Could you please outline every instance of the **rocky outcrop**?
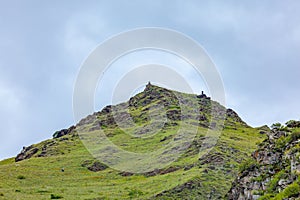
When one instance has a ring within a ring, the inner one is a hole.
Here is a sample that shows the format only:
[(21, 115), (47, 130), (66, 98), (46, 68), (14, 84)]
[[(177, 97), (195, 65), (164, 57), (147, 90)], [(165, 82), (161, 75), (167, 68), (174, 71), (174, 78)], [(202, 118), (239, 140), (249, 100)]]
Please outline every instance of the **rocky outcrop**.
[(162, 175), (174, 172), (182, 168), (178, 167), (171, 166), (171, 167), (164, 169), (156, 169), (154, 170), (143, 174), (144, 176), (149, 177), (158, 175)]
[(27, 159), (31, 158), (33, 155), (37, 153), (39, 149), (35, 147), (32, 145), (28, 147), (23, 147), (22, 151), (16, 156), (15, 161), (16, 162), (17, 162)]
[(287, 127), (292, 128), (299, 128), (300, 126), (300, 121), (291, 120), (286, 123)]
[(258, 150), (252, 153), (252, 158), (242, 164), (240, 168), (241, 170), (239, 175), (233, 183), (231, 188), (225, 199), (236, 200), (240, 200), (245, 199), (245, 200), (268, 199), (293, 199), (300, 198), (300, 180), (299, 176), (300, 170), (300, 134), (294, 129), (288, 129), (283, 126), (283, 130), (273, 129), (267, 134), (267, 139), (260, 144)]
[(40, 153), (36, 156), (41, 157), (45, 157), (49, 155), (49, 148), (54, 145), (56, 144), (56, 142), (52, 140), (53, 141), (46, 142), (43, 146), (41, 150), (41, 153)]
[(197, 98), (203, 99), (207, 99), (210, 100), (211, 99), (209, 96), (208, 98), (206, 94), (204, 94), (204, 91), (202, 91), (200, 95), (197, 95)]
[(108, 166), (96, 160), (88, 160), (84, 161), (81, 165), (83, 167), (85, 167), (89, 170), (95, 172), (102, 171), (108, 168)]
[(58, 138), (63, 136), (69, 134), (74, 131), (76, 127), (74, 126), (72, 126), (67, 129), (63, 129), (59, 131), (57, 131), (53, 134), (53, 138)]
[(244, 124), (246, 124), (238, 115), (235, 111), (231, 109), (227, 109), (226, 112), (226, 116), (227, 118), (231, 118), (233, 121), (238, 122)]
[[(45, 143), (42, 147), (34, 145), (29, 146), (27, 147), (23, 147), (22, 151), (15, 157), (15, 162), (18, 162), (23, 160), (28, 159), (34, 156), (40, 157), (44, 157), (48, 155), (48, 148), (54, 145), (56, 143), (53, 139), (53, 141), (45, 142)], [(53, 134), (53, 138), (56, 139), (68, 134), (72, 134), (75, 133), (76, 126), (72, 126), (67, 129), (63, 129), (59, 131), (57, 131)], [(66, 138), (62, 138), (60, 139), (64, 139)], [(39, 151), (39, 155), (38, 153)]]
[[(150, 198), (151, 199), (191, 199), (203, 199), (201, 198), (195, 197), (197, 198), (189, 198), (188, 194), (198, 190), (199, 188), (203, 187), (203, 185), (200, 179), (196, 178), (194, 178), (180, 185), (179, 185), (172, 189), (171, 194), (170, 196), (170, 191), (163, 191), (160, 193)], [(205, 198), (208, 199), (212, 199), (210, 198)], [(184, 195), (179, 195), (182, 194)]]

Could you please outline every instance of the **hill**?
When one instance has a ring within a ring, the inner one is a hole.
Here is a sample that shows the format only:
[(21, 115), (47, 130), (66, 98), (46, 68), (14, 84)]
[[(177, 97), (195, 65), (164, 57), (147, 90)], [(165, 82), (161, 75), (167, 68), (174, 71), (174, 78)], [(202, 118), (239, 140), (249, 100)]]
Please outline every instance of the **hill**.
[[(54, 133), (53, 138), (24, 148), (15, 158), (6, 159), (0, 162), (0, 199), (120, 199), (222, 199), (230, 189), (232, 183), (237, 175), (240, 163), (247, 159), (256, 148), (256, 145), (265, 139), (266, 135), (260, 133), (260, 129), (249, 127), (233, 110), (225, 108), (205, 95), (185, 94), (148, 84), (144, 91), (131, 98), (126, 102), (116, 105), (109, 106), (82, 119), (78, 124)], [(139, 158), (148, 163), (150, 168), (129, 159), (118, 159), (121, 154), (106, 147), (101, 140), (96, 139), (100, 131), (104, 132), (106, 138), (121, 149), (127, 152), (143, 153), (154, 152), (159, 149), (167, 148), (170, 143), (175, 145), (166, 151), (161, 151), (159, 161), (166, 161), (162, 166), (160, 162), (152, 164), (153, 159), (145, 158)], [(218, 129), (222, 130), (221, 135), (218, 135)], [(195, 135), (191, 134), (192, 130), (196, 130)], [(179, 150), (181, 154), (176, 157)], [(187, 142), (192, 139), (191, 143)]]

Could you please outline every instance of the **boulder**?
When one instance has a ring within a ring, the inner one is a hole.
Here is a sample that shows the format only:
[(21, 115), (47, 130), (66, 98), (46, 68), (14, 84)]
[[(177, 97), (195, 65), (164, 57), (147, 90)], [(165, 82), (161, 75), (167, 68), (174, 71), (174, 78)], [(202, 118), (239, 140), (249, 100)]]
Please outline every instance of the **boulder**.
[(95, 161), (92, 165), (88, 167), (89, 170), (95, 172), (102, 171), (108, 168), (106, 165), (98, 161)]

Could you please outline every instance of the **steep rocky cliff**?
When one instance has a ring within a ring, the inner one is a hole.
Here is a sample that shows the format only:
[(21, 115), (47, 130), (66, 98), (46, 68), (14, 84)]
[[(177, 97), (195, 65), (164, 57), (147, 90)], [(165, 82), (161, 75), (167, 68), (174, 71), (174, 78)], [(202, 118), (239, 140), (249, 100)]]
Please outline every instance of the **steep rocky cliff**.
[(257, 199), (261, 200), (268, 199), (274, 199), (278, 200), (285, 199), (300, 199), (300, 179), (299, 175), (300, 171), (300, 122), (296, 121), (288, 121), (285, 127), (278, 123), (272, 126), (272, 130), (266, 133), (261, 132), (268, 135), (267, 139), (260, 144), (258, 150), (254, 151), (251, 158), (240, 166), (240, 174), (234, 182), (230, 190), (225, 199), (239, 200), (246, 199), (253, 200)]

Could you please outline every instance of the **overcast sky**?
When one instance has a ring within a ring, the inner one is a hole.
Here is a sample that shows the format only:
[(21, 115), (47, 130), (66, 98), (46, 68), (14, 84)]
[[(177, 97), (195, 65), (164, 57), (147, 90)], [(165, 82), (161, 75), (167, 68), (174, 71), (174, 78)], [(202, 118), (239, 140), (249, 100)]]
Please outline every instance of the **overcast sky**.
[[(23, 147), (51, 137), (54, 131), (69, 127), (74, 123), (72, 107), (72, 95), (75, 81), (82, 62), (96, 46), (108, 38), (120, 32), (140, 27), (160, 27), (174, 29), (191, 37), (204, 47), (216, 65), (223, 79), (226, 97), (227, 107), (233, 108), (249, 125), (256, 126), (300, 118), (300, 86), (299, 82), (300, 68), (300, 28), (299, 17), (300, 1), (294, 0), (279, 1), (274, 0), (266, 1), (167, 1), (111, 1), (40, 1), (2, 0), (0, 4), (0, 124), (0, 159), (16, 155)], [(96, 107), (100, 109), (107, 101), (99, 99), (96, 103)], [(200, 83), (197, 92), (202, 89)]]

